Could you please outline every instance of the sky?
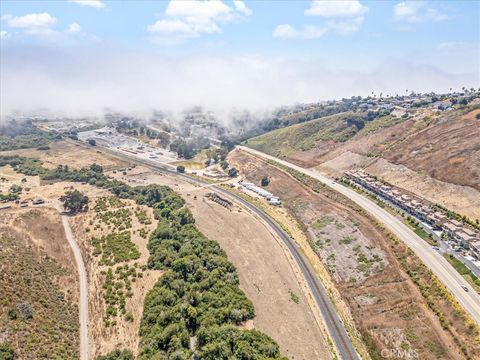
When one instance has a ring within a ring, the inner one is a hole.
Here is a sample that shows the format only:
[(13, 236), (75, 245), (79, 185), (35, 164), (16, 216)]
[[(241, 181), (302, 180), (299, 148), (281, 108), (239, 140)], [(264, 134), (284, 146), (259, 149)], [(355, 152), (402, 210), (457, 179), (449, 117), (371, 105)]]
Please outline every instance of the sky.
[(70, 116), (98, 115), (107, 109), (144, 115), (153, 109), (180, 111), (186, 107), (199, 105), (209, 109), (222, 110), (234, 108), (255, 110), (284, 105), (360, 95), (405, 93), (407, 89), (420, 92), (439, 91), (480, 86), (480, 2), (476, 1), (237, 1), (50, 0), (0, 0), (0, 118), (12, 113), (32, 114), (41, 111)]

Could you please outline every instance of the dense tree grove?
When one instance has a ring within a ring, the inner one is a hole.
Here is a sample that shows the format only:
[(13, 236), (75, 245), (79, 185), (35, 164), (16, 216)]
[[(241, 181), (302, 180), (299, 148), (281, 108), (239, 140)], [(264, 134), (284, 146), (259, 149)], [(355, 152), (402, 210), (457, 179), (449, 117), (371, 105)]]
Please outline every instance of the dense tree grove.
[[(120, 198), (134, 199), (138, 204), (152, 207), (159, 224), (151, 236), (147, 247), (151, 253), (148, 263), (149, 268), (164, 270), (164, 274), (146, 296), (140, 330), (140, 337), (139, 359), (191, 359), (194, 354), (200, 359), (213, 360), (250, 359), (254, 360), (283, 359), (280, 354), (278, 345), (268, 336), (256, 330), (241, 330), (236, 326), (254, 317), (254, 306), (239, 287), (239, 282), (235, 267), (227, 258), (225, 253), (216, 242), (208, 239), (196, 228), (193, 216), (185, 206), (185, 201), (168, 186), (153, 185), (132, 187), (116, 180), (109, 180), (103, 173), (103, 169), (96, 164), (79, 170), (70, 170), (66, 166), (51, 170), (43, 168), (40, 162), (16, 156), (0, 156), (0, 165), (11, 164), (20, 172), (40, 175), (43, 179), (78, 181), (85, 182), (108, 189)], [(114, 354), (122, 354), (118, 352), (103, 359), (130, 359)], [(192, 340), (197, 337), (196, 345), (192, 346)]]

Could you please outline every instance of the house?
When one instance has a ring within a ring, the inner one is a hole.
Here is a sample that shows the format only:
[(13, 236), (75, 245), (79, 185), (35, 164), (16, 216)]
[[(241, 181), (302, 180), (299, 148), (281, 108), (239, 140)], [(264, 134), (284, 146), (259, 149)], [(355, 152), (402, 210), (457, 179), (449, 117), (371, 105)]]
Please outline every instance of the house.
[(462, 230), (461, 231), (457, 231), (455, 236), (457, 240), (461, 246), (467, 249), (469, 249), (471, 241), (472, 243), (474, 239), (472, 236), (471, 236), (465, 233), (462, 228)]
[(470, 247), (471, 253), (476, 259), (480, 260), (480, 239), (477, 239), (470, 243)]
[(458, 229), (458, 226), (454, 225), (451, 221), (447, 221), (449, 222), (444, 223), (443, 228), (444, 232), (449, 236), (453, 238), (454, 236), (455, 238), (455, 234)]

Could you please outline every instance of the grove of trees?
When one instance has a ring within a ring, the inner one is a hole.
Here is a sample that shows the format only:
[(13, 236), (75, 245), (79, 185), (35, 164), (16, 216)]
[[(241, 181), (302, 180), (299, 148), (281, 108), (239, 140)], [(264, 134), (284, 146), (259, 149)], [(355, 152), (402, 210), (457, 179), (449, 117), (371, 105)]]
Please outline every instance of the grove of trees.
[[(44, 179), (55, 180), (84, 181), (109, 190), (116, 196), (135, 200), (138, 204), (152, 207), (158, 223), (149, 240), (148, 247), (150, 254), (147, 266), (152, 269), (162, 269), (164, 273), (145, 298), (140, 330), (139, 359), (167, 359), (191, 360), (193, 355), (200, 359), (210, 360), (251, 359), (282, 359), (278, 346), (270, 337), (256, 330), (242, 330), (237, 326), (254, 317), (254, 306), (239, 287), (239, 279), (235, 268), (217, 242), (207, 238), (197, 229), (193, 216), (185, 206), (185, 201), (168, 186), (156, 185), (132, 187), (117, 180), (109, 180), (103, 173), (103, 169), (95, 164), (89, 167), (78, 170), (65, 166), (52, 170), (42, 168), (41, 162), (16, 156), (0, 156), (0, 164), (11, 164), (20, 173), (35, 173)], [(128, 353), (117, 351), (99, 359), (104, 360), (116, 359), (131, 360)], [(190, 340), (193, 336), (198, 338), (196, 349), (190, 349)]]

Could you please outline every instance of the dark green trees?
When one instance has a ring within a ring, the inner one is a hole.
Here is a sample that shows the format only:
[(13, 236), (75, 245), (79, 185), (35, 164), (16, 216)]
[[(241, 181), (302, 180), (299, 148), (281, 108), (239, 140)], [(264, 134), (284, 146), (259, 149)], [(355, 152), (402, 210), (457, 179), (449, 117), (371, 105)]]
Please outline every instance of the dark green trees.
[(59, 200), (63, 202), (64, 208), (72, 214), (76, 214), (80, 212), (86, 211), (88, 208), (88, 197), (84, 195), (78, 190), (72, 191), (67, 191)]

